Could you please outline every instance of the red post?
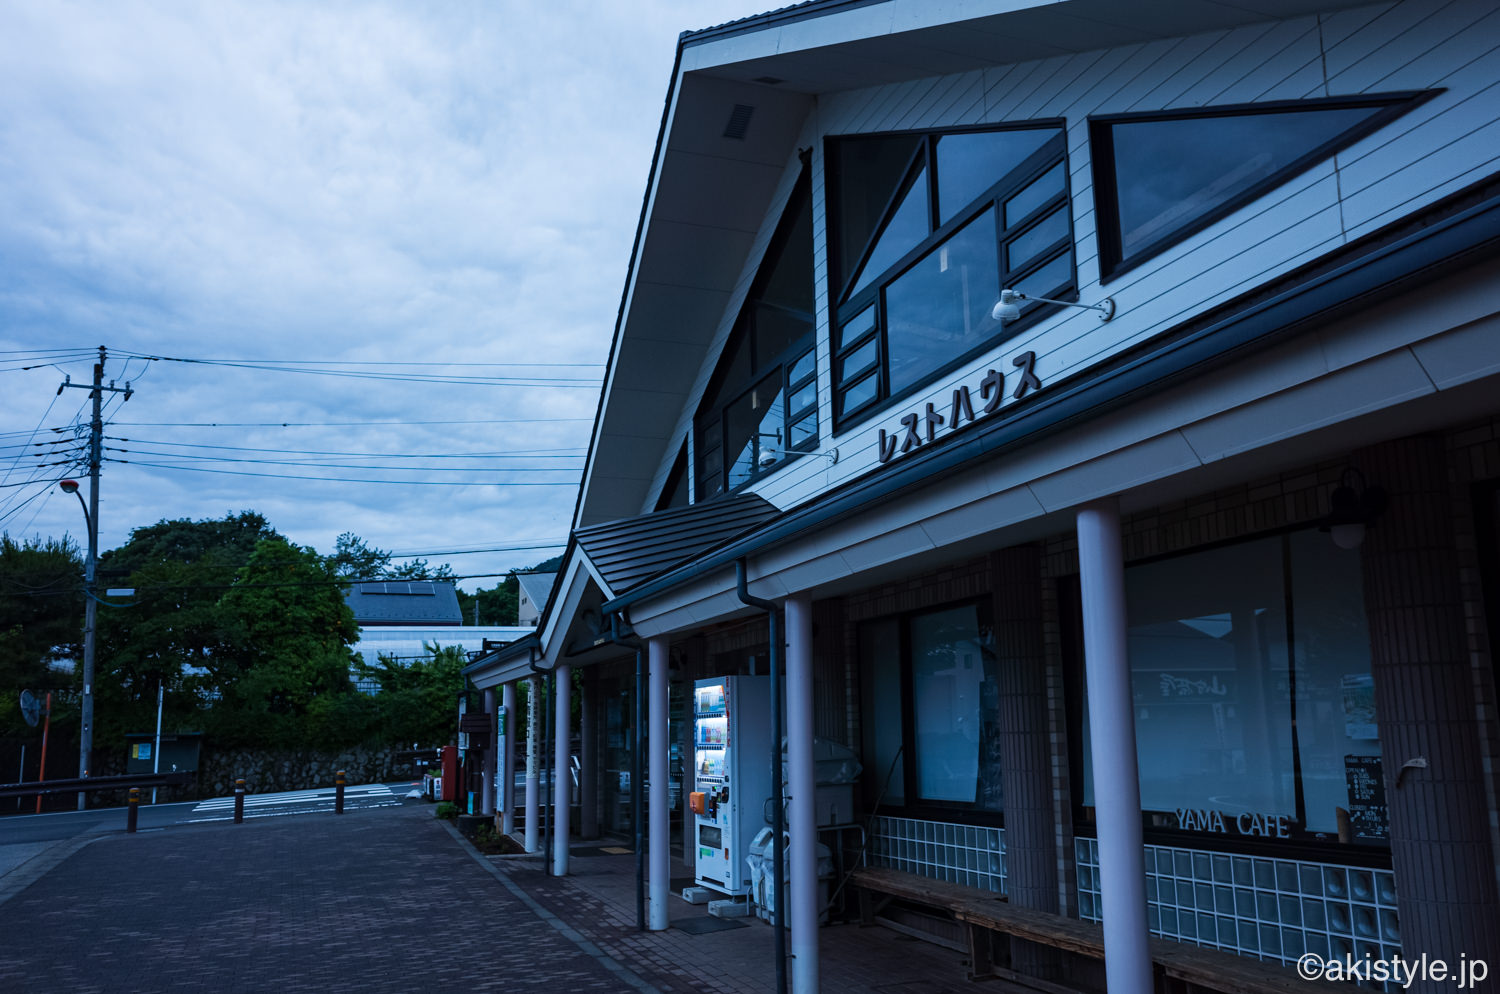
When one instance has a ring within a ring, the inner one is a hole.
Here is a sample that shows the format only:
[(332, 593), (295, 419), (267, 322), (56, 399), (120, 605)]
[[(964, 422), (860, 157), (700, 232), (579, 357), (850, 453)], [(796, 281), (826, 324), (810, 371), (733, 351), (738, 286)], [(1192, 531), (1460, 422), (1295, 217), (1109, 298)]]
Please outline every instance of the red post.
[(458, 749), (454, 745), (442, 746), (441, 757), (442, 783), (440, 801), (458, 801), (459, 775)]
[[(50, 715), (52, 695), (49, 691), (45, 697), (44, 718), (44, 728), (38, 780), (39, 782), (44, 781), (48, 734), (50, 726)], [(40, 814), (42, 805), (42, 795), (38, 794), (36, 800), (36, 813)]]

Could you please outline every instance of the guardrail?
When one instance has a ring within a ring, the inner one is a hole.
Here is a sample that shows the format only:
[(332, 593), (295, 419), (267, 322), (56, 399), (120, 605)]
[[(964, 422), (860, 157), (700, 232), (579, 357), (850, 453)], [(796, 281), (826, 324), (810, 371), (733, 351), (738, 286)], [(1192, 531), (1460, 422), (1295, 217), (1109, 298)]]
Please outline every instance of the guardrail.
[(0, 784), (0, 798), (32, 796), (42, 794), (67, 793), (176, 785), (190, 782), (196, 778), (196, 773), (179, 771), (166, 773), (117, 775), (20, 783)]

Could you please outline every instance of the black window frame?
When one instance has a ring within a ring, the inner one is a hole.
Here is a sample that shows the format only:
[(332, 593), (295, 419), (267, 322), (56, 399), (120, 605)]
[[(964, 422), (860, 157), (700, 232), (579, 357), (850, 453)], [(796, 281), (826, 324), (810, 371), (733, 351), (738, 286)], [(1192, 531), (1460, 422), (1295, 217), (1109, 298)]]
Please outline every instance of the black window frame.
[[(1400, 117), (1442, 91), (1437, 89), (1226, 105), (1088, 116), (1087, 123), (1096, 218), (1096, 239), (1100, 284), (1108, 283), (1188, 239)], [(1184, 121), (1311, 110), (1334, 110), (1358, 107), (1383, 108), (1366, 121), (1338, 134), (1291, 163), (1190, 222), (1146, 244), (1127, 257), (1123, 257), (1119, 220), (1118, 189), (1114, 159), (1113, 127), (1117, 125), (1161, 121)]]
[[(817, 382), (816, 313), (806, 313), (807, 331), (776, 354), (759, 356), (760, 341), (754, 324), (757, 307), (769, 306), (758, 298), (759, 289), (771, 273), (763, 267), (766, 259), (779, 259), (798, 222), (798, 215), (812, 207), (811, 171), (804, 158), (803, 167), (764, 254), (761, 267), (735, 321), (720, 358), (721, 366), (710, 380), (692, 424), (694, 443), (692, 501), (700, 502), (740, 492), (804, 454), (816, 450), (822, 438), (821, 425), (811, 437), (794, 446), (790, 444), (790, 428), (811, 413), (815, 418), (819, 409), (816, 389), (811, 403), (795, 410), (789, 408), (794, 391)], [(760, 436), (754, 438), (755, 453), (749, 478), (731, 488), (729, 479), (728, 412), (773, 375), (781, 376), (782, 433), (777, 446), (783, 457), (763, 469), (760, 464)], [(748, 354), (748, 373), (733, 394), (724, 394), (728, 370), (721, 364), (743, 346)], [(705, 456), (717, 449), (719, 456), (717, 489), (705, 491)], [(789, 383), (790, 373), (800, 360), (811, 353), (811, 371)], [(813, 288), (814, 273), (807, 273), (808, 287)], [(816, 307), (815, 289), (810, 289)], [(717, 402), (706, 407), (709, 399)]]
[[(825, 162), (839, 162), (835, 148), (842, 143), (907, 136), (921, 139), (867, 244), (847, 273), (832, 274), (831, 260), (839, 257), (839, 229), (835, 205), (840, 202), (838, 169), (831, 169), (825, 179), (826, 197), (825, 230), (831, 278), (839, 280), (830, 290), (832, 315), (830, 333), (831, 432), (835, 438), (873, 414), (896, 403), (1025, 330), (1058, 309), (1057, 305), (1027, 303), (1018, 318), (913, 382), (893, 391), (890, 384), (888, 327), (885, 310), (885, 290), (987, 210), (995, 213), (998, 289), (1012, 287), (1057, 260), (1064, 249), (1071, 278), (1035, 294), (1058, 299), (1077, 299), (1077, 252), (1072, 211), (1072, 188), (1065, 118), (1042, 119), (946, 129), (883, 132), (872, 135), (838, 135), (825, 138)], [(1045, 129), (1057, 131), (1045, 145), (935, 227), (931, 226), (939, 219), (937, 145), (944, 136)], [(855, 294), (848, 293), (917, 175), (926, 181), (930, 234)], [(1007, 269), (1009, 245), (1044, 222), (1061, 208), (1067, 221), (1067, 233), (1015, 270)], [(1034, 208), (1013, 227), (1005, 226), (1005, 202), (1060, 164), (1063, 171), (1062, 190)], [(840, 377), (842, 363), (873, 339), (875, 346), (874, 368), (845, 384)], [(868, 307), (875, 307), (872, 329), (847, 342), (841, 331)], [(851, 387), (864, 383), (872, 375), (877, 389), (866, 400), (846, 409), (843, 402)]]
[(963, 815), (963, 823), (1003, 828), (1005, 811), (979, 807), (976, 802), (949, 801), (923, 798), (918, 789), (916, 722), (911, 629), (911, 622), (916, 617), (972, 606), (976, 607), (979, 624), (990, 632), (996, 667), (1005, 665), (993, 643), (995, 628), (995, 611), (992, 595), (985, 594), (861, 620), (860, 625), (889, 618), (896, 622), (899, 645), (899, 666), (901, 717), (901, 733), (899, 774), (903, 787), (901, 802), (886, 800), (880, 806), (901, 817), (931, 820), (950, 820), (957, 815)]

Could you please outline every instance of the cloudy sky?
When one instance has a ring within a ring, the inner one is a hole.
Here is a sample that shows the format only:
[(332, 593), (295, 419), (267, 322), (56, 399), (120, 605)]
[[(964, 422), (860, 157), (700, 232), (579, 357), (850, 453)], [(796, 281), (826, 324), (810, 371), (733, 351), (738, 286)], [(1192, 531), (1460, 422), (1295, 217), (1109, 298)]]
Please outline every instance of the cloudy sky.
[(88, 420), (89, 391), (58, 386), (89, 381), (98, 345), (110, 350), (104, 375), (136, 392), (106, 405), (107, 461), (101, 486), (100, 549), (122, 544), (131, 528), (168, 518), (209, 518), (253, 508), (293, 541), (327, 552), (346, 529), (397, 553), (509, 548), (517, 551), (428, 556), (470, 576), (537, 563), (565, 538), (679, 32), (759, 12), (766, 5), (738, 0), (537, 3), (91, 2), (9, 0), (0, 7), (0, 528), (15, 537), (85, 535), (78, 501), (48, 482), (81, 469), (46, 465), (75, 455), (74, 432)]

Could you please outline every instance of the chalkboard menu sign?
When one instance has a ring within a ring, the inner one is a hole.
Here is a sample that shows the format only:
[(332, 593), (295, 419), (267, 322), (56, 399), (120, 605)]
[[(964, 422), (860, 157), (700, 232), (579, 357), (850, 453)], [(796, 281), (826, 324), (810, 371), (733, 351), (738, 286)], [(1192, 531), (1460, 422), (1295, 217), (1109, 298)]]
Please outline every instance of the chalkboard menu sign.
[(1344, 759), (1349, 801), (1350, 826), (1353, 837), (1359, 839), (1387, 839), (1389, 835), (1388, 809), (1386, 803), (1381, 756), (1346, 755)]

